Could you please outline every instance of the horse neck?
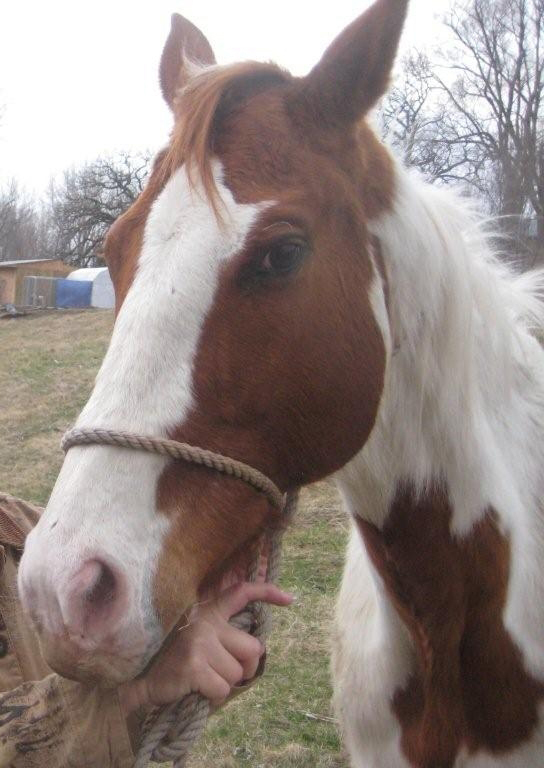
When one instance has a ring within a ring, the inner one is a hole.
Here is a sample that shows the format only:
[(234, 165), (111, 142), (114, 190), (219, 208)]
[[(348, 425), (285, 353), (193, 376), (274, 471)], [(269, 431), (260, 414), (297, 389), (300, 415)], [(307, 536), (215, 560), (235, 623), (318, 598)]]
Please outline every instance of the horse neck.
[[(543, 320), (543, 307), (535, 296), (541, 275), (517, 276), (495, 258), (481, 224), (461, 200), (422, 183), (402, 169), (397, 169), (397, 191), (393, 210), (370, 227), (379, 240), (387, 273), (390, 327), (390, 352), (384, 390), (376, 425), (364, 448), (336, 477), (351, 516), (380, 531), (399, 513), (399, 498), (413, 498), (413, 503), (401, 504), (401, 514), (411, 515), (417, 503), (425, 507), (425, 520), (442, 519), (446, 504), (452, 541), (467, 539), (492, 517), (509, 540), (510, 572), (507, 624), (520, 626), (535, 639), (540, 637), (544, 586), (540, 563), (544, 552), (542, 497), (543, 492), (544, 358), (540, 345), (530, 332), (530, 322)], [(537, 652), (532, 661), (544, 672), (544, 662)], [(534, 585), (530, 596), (526, 591), (527, 583)]]
[(381, 405), (375, 429), (361, 453), (338, 475), (348, 497), (361, 477), (373, 486), (380, 502), (367, 512), (371, 521), (379, 524), (399, 483), (411, 482), (420, 491), (439, 481), (447, 487), (454, 511), (453, 528), (465, 533), (490, 505), (515, 519), (540, 493), (543, 411), (541, 395), (544, 375), (542, 348), (528, 330), (531, 318), (544, 316), (542, 307), (534, 295), (537, 277), (518, 277), (494, 257), (487, 236), (467, 205), (450, 193), (428, 186), (398, 167), (396, 197), (392, 211), (370, 226), (380, 242), (388, 280), (391, 351)]

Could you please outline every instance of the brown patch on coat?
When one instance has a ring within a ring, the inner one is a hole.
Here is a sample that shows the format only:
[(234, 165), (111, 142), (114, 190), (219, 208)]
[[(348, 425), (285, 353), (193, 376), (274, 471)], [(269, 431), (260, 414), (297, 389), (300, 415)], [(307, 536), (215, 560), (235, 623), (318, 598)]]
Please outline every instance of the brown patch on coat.
[(504, 626), (502, 617), (506, 599), (509, 574), (510, 550), (508, 539), (499, 529), (496, 516), (491, 509), (465, 538), (454, 538), (450, 531), (452, 511), (446, 494), (438, 488), (417, 497), (411, 489), (399, 488), (383, 531), (361, 519), (357, 520), (370, 558), (383, 580), (394, 606), (410, 632), (416, 649), (417, 667), (406, 688), (397, 691), (393, 701), (393, 710), (402, 727), (402, 749), (410, 764), (419, 768), (452, 768), (460, 749), (464, 747), (471, 753), (481, 750), (502, 755), (529, 740), (538, 723), (538, 704), (544, 697), (544, 686), (529, 676), (524, 668), (522, 656)]
[(202, 590), (218, 582), (223, 573), (237, 563), (245, 573), (255, 551), (254, 544), (269, 525), (282, 525), (281, 516), (270, 511), (268, 502), (264, 497), (240, 480), (220, 475), (216, 471), (181, 463), (172, 463), (161, 479), (158, 490), (157, 507), (171, 519), (172, 528), (165, 540), (154, 582), (154, 602), (162, 627), (170, 629), (180, 616), (180, 607), (187, 608), (193, 604)]

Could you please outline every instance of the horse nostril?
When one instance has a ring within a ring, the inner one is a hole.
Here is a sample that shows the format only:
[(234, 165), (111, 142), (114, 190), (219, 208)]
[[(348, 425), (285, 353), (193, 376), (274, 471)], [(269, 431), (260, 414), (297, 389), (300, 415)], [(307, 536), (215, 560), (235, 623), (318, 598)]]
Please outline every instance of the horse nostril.
[(85, 602), (92, 604), (93, 608), (107, 607), (107, 603), (113, 603), (115, 598), (116, 584), (115, 575), (109, 566), (99, 561), (95, 561), (97, 568), (97, 577), (94, 583), (88, 590), (85, 595)]
[(73, 641), (79, 644), (92, 646), (110, 635), (122, 619), (127, 597), (127, 593), (122, 574), (100, 559), (87, 560), (68, 581), (60, 596), (64, 624)]

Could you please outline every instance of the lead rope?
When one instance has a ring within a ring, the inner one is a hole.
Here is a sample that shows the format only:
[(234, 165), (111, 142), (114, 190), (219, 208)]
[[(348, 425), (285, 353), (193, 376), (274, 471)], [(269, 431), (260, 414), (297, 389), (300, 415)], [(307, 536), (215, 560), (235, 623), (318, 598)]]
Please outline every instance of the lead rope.
[[(185, 768), (190, 751), (205, 729), (210, 712), (210, 702), (199, 693), (191, 693), (182, 698), (178, 703), (158, 708), (151, 712), (144, 724), (142, 741), (138, 753), (134, 768), (147, 768), (150, 761), (160, 762), (173, 761), (174, 768)], [(249, 633), (264, 643), (270, 627), (270, 609), (262, 603), (254, 603), (230, 620), (232, 625)], [(279, 573), (282, 538), (284, 532), (283, 528), (275, 529), (268, 534), (269, 548), (266, 581), (276, 582)], [(284, 509), (285, 524), (289, 523), (295, 513), (297, 504), (297, 493), (288, 494)], [(258, 568), (258, 559), (251, 567), (248, 578), (254, 582)]]
[[(108, 445), (145, 451), (201, 465), (240, 479), (267, 496), (271, 504), (282, 511), (282, 524), (267, 532), (268, 554), (266, 582), (274, 582), (278, 579), (281, 557), (281, 547), (284, 531), (295, 514), (298, 497), (298, 491), (283, 495), (274, 483), (262, 473), (248, 465), (225, 456), (197, 447), (171, 440), (161, 439), (104, 429), (83, 429), (75, 428), (65, 434), (60, 445), (66, 453), (71, 447), (86, 445)], [(204, 731), (210, 712), (210, 701), (198, 693), (190, 693), (174, 704), (154, 708), (144, 722), (142, 738), (134, 768), (147, 768), (150, 761), (159, 762), (172, 761), (175, 768), (185, 768), (187, 758), (194, 744)], [(249, 633), (264, 643), (269, 630), (270, 620), (270, 611), (267, 605), (256, 601), (229, 621), (233, 626)], [(261, 553), (250, 566), (247, 577), (249, 581), (255, 581)]]

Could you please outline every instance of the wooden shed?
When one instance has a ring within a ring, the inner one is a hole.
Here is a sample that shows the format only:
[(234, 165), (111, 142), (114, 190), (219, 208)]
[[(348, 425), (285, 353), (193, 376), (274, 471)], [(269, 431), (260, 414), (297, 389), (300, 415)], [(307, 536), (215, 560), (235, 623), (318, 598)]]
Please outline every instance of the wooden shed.
[(0, 261), (0, 304), (22, 304), (22, 294), (23, 280), (25, 276), (66, 277), (71, 269), (60, 259), (36, 259), (32, 260)]

